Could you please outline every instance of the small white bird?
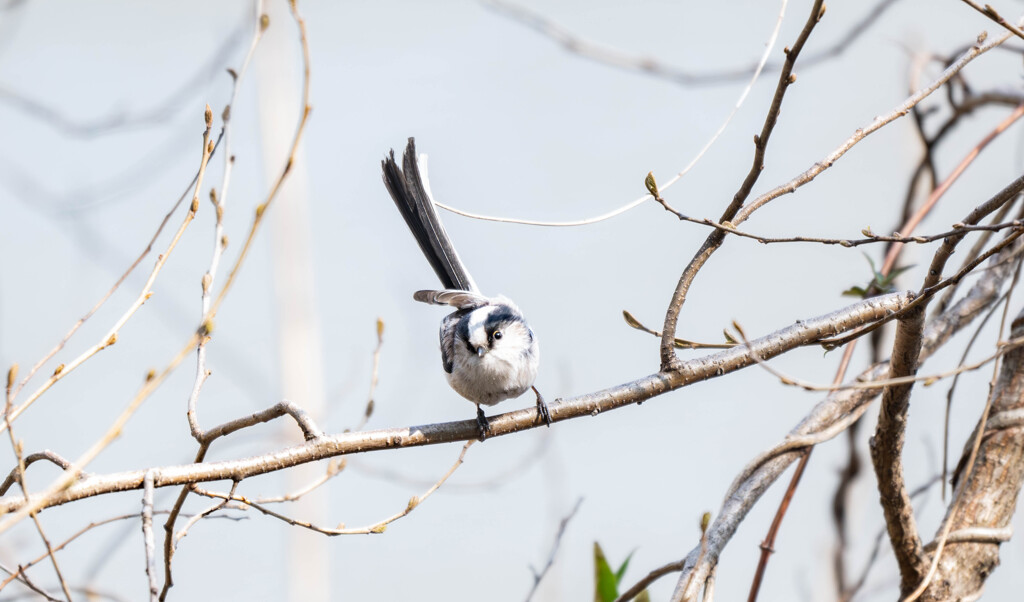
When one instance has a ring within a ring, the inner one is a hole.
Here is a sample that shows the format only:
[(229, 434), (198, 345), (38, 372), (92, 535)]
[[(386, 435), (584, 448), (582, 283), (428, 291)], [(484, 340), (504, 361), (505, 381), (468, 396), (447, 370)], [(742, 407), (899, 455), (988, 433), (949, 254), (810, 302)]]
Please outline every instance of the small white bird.
[(395, 161), (394, 151), (382, 162), (384, 183), (424, 254), (446, 290), (424, 290), (414, 293), (413, 298), (419, 302), (456, 307), (456, 311), (445, 317), (440, 325), (440, 344), (443, 368), (450, 386), (461, 395), (477, 405), (477, 418), (481, 440), (486, 438), (489, 426), (481, 405), (490, 406), (507, 399), (518, 397), (532, 388), (536, 395), (538, 416), (550, 427), (551, 418), (544, 400), (533, 384), (536, 378), (539, 364), (539, 348), (537, 338), (514, 303), (503, 296), (487, 297), (480, 294), (473, 280), (459, 258), (437, 214), (430, 192), (425, 167), (421, 172), (413, 138), (409, 138), (400, 170)]

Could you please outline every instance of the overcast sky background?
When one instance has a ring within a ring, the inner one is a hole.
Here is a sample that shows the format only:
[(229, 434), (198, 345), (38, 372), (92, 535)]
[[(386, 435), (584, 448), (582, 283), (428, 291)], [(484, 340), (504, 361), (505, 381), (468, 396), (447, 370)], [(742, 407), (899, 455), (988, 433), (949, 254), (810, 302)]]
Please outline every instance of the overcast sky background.
[[(447, 387), (440, 367), (435, 330), (444, 310), (415, 304), (411, 292), (438, 284), (381, 184), (379, 161), (413, 135), (430, 160), (431, 187), (438, 200), (474, 212), (546, 220), (578, 219), (603, 213), (642, 196), (648, 170), (664, 181), (688, 163), (730, 112), (746, 81), (691, 87), (582, 59), (511, 18), (476, 2), (307, 2), (302, 3), (312, 54), (312, 114), (295, 178), (306, 192), (309, 219), (300, 244), (310, 248), (327, 406), (317, 419), (329, 433), (357, 425), (366, 403), (377, 316), (387, 323), (371, 429), (472, 418), (474, 409)], [(219, 116), (232, 90), (225, 68), (240, 66), (253, 20), (251, 2), (74, 3), (33, 0), (9, 4), (0, 16), (0, 364), (28, 367), (49, 350), (137, 256), (197, 168), (205, 103)], [(580, 600), (592, 597), (592, 543), (599, 540), (614, 565), (633, 552), (626, 583), (686, 554), (698, 542), (700, 513), (719, 510), (722, 494), (745, 462), (783, 437), (821, 396), (783, 388), (766, 372), (753, 368), (611, 413), (476, 444), (447, 486), (383, 535), (317, 539), (333, 599), (522, 600), (547, 557), (559, 521), (583, 498), (537, 600)], [(543, 366), (537, 385), (549, 400), (617, 385), (658, 369), (657, 340), (625, 326), (622, 309), (658, 329), (677, 278), (708, 230), (678, 221), (652, 202), (598, 225), (553, 229), (484, 222), (443, 213), (448, 230), (482, 291), (515, 298), (541, 339)], [(902, 0), (841, 55), (811, 68), (798, 67), (755, 194), (795, 176), (905, 97), (912, 51), (954, 52), (995, 26), (958, 1)], [(131, 398), (149, 367), (164, 367), (198, 323), (200, 288), (213, 241), (213, 213), (206, 199), (154, 288), (155, 295), (119, 334), (119, 341), (54, 388), (14, 425), (28, 452), (48, 448), (72, 459), (89, 447)], [(682, 312), (679, 337), (716, 341), (733, 319), (757, 336), (849, 304), (839, 293), (869, 276), (861, 250), (728, 240), (699, 276)], [(582, 37), (703, 74), (755, 63), (774, 25), (780, 3), (753, 1), (710, 3), (564, 1), (530, 5)], [(766, 235), (857, 236), (861, 229), (892, 230), (920, 149), (906, 119), (873, 135), (812, 184), (760, 211), (747, 228)], [(281, 398), (279, 311), (270, 264), (272, 229), (263, 231), (217, 321), (199, 414), (205, 427), (267, 407)], [(284, 599), (287, 588), (289, 527), (250, 511), (245, 522), (210, 520), (194, 527), (175, 555), (173, 599)], [(235, 170), (226, 221), (231, 262), (279, 164), (263, 159), (269, 96), (299, 97), (297, 78), (268, 79), (272, 60), (299, 65), (294, 23), (274, 18), (233, 108)], [(828, 599), (832, 592), (830, 500), (846, 451), (842, 438), (817, 449), (781, 531), (761, 599)], [(448, 469), (461, 447), (452, 445), (352, 457), (349, 469), (326, 487), (326, 526), (366, 524), (396, 512)], [(194, 368), (191, 357), (133, 418), (120, 439), (87, 468), (101, 473), (189, 462), (195, 450), (184, 415)], [(665, 198), (688, 215), (718, 217), (744, 177), (775, 83), (775, 72), (764, 74), (716, 147)], [(60, 554), (67, 578), (138, 600), (146, 589), (138, 521), (97, 529)], [(921, 231), (940, 232), (1021, 172), (1019, 125), (997, 140), (953, 188)], [(716, 599), (744, 600), (765, 532), (785, 486), (780, 482), (757, 505), (722, 556)], [(916, 487), (939, 470), (944, 386), (917, 391), (907, 440), (908, 482)], [(51, 540), (60, 541), (88, 522), (138, 510), (140, 494), (126, 493), (42, 513)], [(865, 474), (853, 491), (851, 569), (857, 575), (883, 522), (871, 475)], [(158, 251), (153, 253), (45, 372), (97, 341), (137, 295)], [(256, 428), (213, 447), (213, 459), (239, 458), (299, 442), (291, 424)], [(1020, 86), (1020, 55), (992, 52), (966, 72), (977, 88)], [(866, 14), (870, 3), (834, 3), (804, 51), (826, 50)], [(953, 450), (959, 450), (984, 401), (986, 374), (965, 376), (953, 419)], [(954, 134), (938, 158), (943, 174), (1007, 112), (985, 109)], [(81, 135), (18, 105), (14, 93), (79, 124), (156, 110), (146, 123)], [(840, 356), (808, 347), (776, 361), (778, 368), (814, 382), (829, 382)], [(1002, 566), (987, 583), (993, 600), (1024, 587), (1020, 539), (1001, 546)], [(894, 596), (898, 576), (886, 543), (862, 599)], [(0, 543), (0, 561), (13, 564), (41, 546), (27, 523)], [(792, 1), (772, 59), (796, 38), (811, 3)], [(245, 496), (274, 495), (290, 488), (282, 474), (243, 482)], [(919, 509), (920, 529), (930, 538), (942, 515), (935, 492)], [(953, 366), (962, 347), (955, 343), (928, 364), (929, 372)], [(56, 471), (33, 467), (28, 486), (40, 490)], [(654, 600), (666, 600), (676, 581), (667, 576), (651, 589)], [(870, 409), (860, 435), (861, 459), (878, 410)], [(220, 184), (222, 160), (214, 158), (204, 189)], [(54, 591), (50, 568), (41, 564), (30, 574)], [(905, 263), (922, 264), (931, 250), (910, 249)], [(525, 397), (494, 408), (504, 412), (534, 403)], [(297, 119), (293, 109), (278, 117), (288, 133)], [(907, 288), (919, 287), (921, 267), (902, 280)], [(3, 470), (13, 462), (8, 446), (0, 445)], [(157, 506), (169, 507), (173, 491), (161, 490)], [(270, 221), (293, 208), (283, 204), (271, 208)], [(1011, 16), (1019, 5), (1002, 1), (999, 9)], [(868, 357), (861, 346), (854, 374)]]

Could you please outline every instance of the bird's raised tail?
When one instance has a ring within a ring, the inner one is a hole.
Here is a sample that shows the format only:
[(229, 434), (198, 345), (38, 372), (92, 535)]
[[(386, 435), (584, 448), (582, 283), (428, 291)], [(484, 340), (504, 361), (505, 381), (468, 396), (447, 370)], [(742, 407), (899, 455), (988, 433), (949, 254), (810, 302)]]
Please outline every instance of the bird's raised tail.
[(399, 210), (416, 239), (423, 253), (446, 289), (454, 289), (477, 292), (476, 285), (458, 256), (440, 220), (430, 194), (425, 166), (421, 171), (416, 152), (414, 138), (410, 137), (403, 157), (401, 170), (396, 163), (393, 149), (382, 163), (384, 183)]

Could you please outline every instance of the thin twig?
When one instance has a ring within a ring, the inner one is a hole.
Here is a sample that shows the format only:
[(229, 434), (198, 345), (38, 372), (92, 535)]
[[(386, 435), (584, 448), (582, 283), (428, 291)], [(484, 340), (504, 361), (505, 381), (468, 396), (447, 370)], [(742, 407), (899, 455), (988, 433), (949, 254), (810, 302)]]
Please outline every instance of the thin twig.
[(756, 602), (760, 587), (770, 555), (774, 552), (775, 541), (783, 519), (811, 455), (813, 448), (808, 448), (803, 454), (795, 470), (789, 485), (777, 510), (766, 537), (760, 546), (761, 554), (748, 597), (748, 602)]
[[(97, 521), (92, 522), (80, 529), (53, 548), (53, 552), (59, 552), (71, 543), (95, 528), (116, 522), (141, 518), (141, 513), (132, 513), (112, 517)], [(12, 581), (20, 576), (21, 572), (48, 558), (48, 552), (45, 552), (28, 562), (24, 563), (19, 566), (19, 570), (12, 572), (9, 577), (0, 583), (0, 590), (2, 590)], [(243, 520), (247, 517), (216, 516), (211, 518), (222, 518), (232, 520)], [(170, 511), (162, 510), (163, 511), (154, 510), (153, 514), (166, 514)]]
[(1022, 235), (1024, 231), (1013, 231), (1011, 234), (981, 255), (967, 263), (955, 274), (939, 282), (933, 286), (926, 288), (907, 306), (853, 333), (832, 339), (826, 339), (818, 342), (827, 350), (833, 349), (865, 335), (894, 320), (899, 320), (908, 312), (913, 310), (919, 306), (924, 305), (937, 293), (946, 288), (957, 285), (961, 280), (972, 272), (980, 264), (1010, 246)]
[[(199, 205), (198, 196), (208, 162), (213, 150), (213, 143), (210, 137), (212, 122), (212, 112), (208, 104), (205, 109), (206, 128), (203, 135), (202, 158), (190, 208), (164, 253), (160, 255), (140, 293), (129, 307), (99, 341), (70, 362), (58, 366), (53, 375), (23, 402), (6, 415), (0, 429), (6, 428), (41, 396), (54, 385), (99, 352), (116, 343), (119, 331), (135, 313), (152, 295), (152, 287), (171, 253), (179, 242), (184, 232), (195, 216)], [(82, 324), (84, 318), (72, 330), (68, 337)]]
[(662, 577), (666, 575), (681, 571), (684, 565), (684, 561), (680, 560), (666, 564), (653, 570), (617, 598), (614, 602), (628, 602), (632, 600), (653, 583)]
[[(74, 324), (57, 345), (53, 348), (36, 363), (14, 390), (15, 397), (39, 370), (51, 359), (64, 348), (71, 338), (85, 322), (95, 314), (117, 290), (148, 254), (173, 215), (188, 196), (189, 191), (196, 185), (199, 174), (198, 169), (196, 174), (168, 212), (164, 216), (147, 245), (107, 292), (93, 307)], [(217, 139), (211, 152), (211, 158), (222, 141), (224, 132), (222, 130)], [(61, 364), (54, 372), (63, 372), (65, 365)]]
[[(760, 68), (758, 63), (742, 68), (701, 73), (669, 66), (650, 56), (635, 55), (587, 40), (561, 26), (545, 16), (522, 5), (502, 0), (483, 0), (482, 4), (502, 13), (560, 44), (567, 51), (609, 66), (659, 77), (688, 87), (693, 86), (723, 84), (745, 78)], [(896, 0), (882, 0), (866, 12), (865, 16), (829, 47), (807, 58), (804, 62), (808, 64), (816, 64), (840, 55), (852, 46), (858, 37), (870, 28)], [(768, 69), (773, 71), (781, 68), (780, 63), (769, 64)]]
[(263, 504), (280, 503), (296, 501), (325, 484), (343, 471), (347, 465), (347, 458), (333, 458), (328, 461), (328, 464), (324, 474), (306, 485), (295, 491), (283, 495), (271, 497), (258, 498), (254, 500), (256, 503)]
[[(124, 425), (142, 403), (182, 360), (202, 334), (202, 327), (162, 372), (148, 379), (142, 389), (115, 420), (102, 437), (82, 455), (42, 494), (33, 503), (28, 503), (0, 524), (0, 533), (5, 531), (25, 517), (41, 509), (47, 498), (59, 494), (75, 480), (87, 464), (120, 435)], [(167, 249), (159, 258), (142, 292), (129, 309), (108, 333), (108, 338), (79, 357), (83, 361), (101, 349), (116, 342), (117, 330), (149, 297), (149, 291), (156, 277), (181, 238), (186, 228), (193, 219), (198, 208), (198, 195), (213, 146), (210, 134), (212, 123), (212, 112), (207, 105), (205, 113), (206, 128), (203, 135), (203, 152), (193, 200), (185, 219), (169, 244)], [(13, 412), (5, 418), (4, 426), (9, 426), (14, 417)], [(19, 406), (22, 410), (30, 404), (28, 400)]]
[(367, 402), (363, 416), (359, 423), (354, 430), (362, 430), (365, 426), (375, 410), (375, 394), (379, 379), (379, 372), (381, 352), (383, 344), (384, 324), (383, 320), (378, 317), (376, 323), (377, 344), (375, 346), (372, 358), (372, 366), (371, 379)]
[[(678, 181), (696, 165), (726, 129), (733, 118), (743, 104), (758, 79), (774, 48), (782, 23), (788, 0), (782, 0), (776, 22), (763, 53), (750, 74), (749, 82), (739, 96), (729, 114), (716, 131), (705, 143), (701, 149), (687, 165), (661, 186), (661, 190), (666, 190)], [(541, 221), (487, 216), (469, 212), (436, 202), (435, 205), (456, 214), (481, 220), (539, 226), (562, 227), (570, 227), (594, 224), (622, 214), (656, 197), (649, 194), (641, 197), (621, 207), (594, 217), (570, 221)], [(502, 2), (492, 1), (492, 6), (509, 9), (514, 11), (525, 10)]]
[(377, 534), (384, 533), (388, 525), (406, 516), (410, 513), (444, 484), (447, 480), (461, 465), (469, 448), (476, 440), (472, 439), (465, 443), (456, 461), (448, 471), (422, 495), (410, 497), (406, 508), (397, 513), (368, 526), (353, 528), (346, 528), (343, 523), (333, 529), (321, 527), (312, 523), (291, 518), (271, 510), (253, 500), (234, 493), (222, 493), (204, 490), (198, 487), (191, 488), (194, 493), (208, 497), (239, 502), (253, 508), (266, 515), (283, 521), (292, 526), (298, 526), (319, 533), (330, 536), (360, 534)]
[[(185, 537), (190, 529), (201, 520), (222, 509), (228, 505), (229, 499), (223, 499), (196, 514), (189, 519), (179, 532), (174, 534), (172, 547), (176, 548), (179, 541)], [(234, 494), (239, 483), (236, 480), (232, 485), (229, 496)], [(151, 581), (151, 587), (156, 588), (155, 577)], [(157, 596), (159, 592), (154, 592)]]
[[(939, 77), (907, 98), (903, 103), (885, 115), (878, 117), (864, 128), (860, 128), (829, 155), (789, 181), (763, 194), (742, 210), (737, 218), (732, 221), (733, 227), (748, 219), (750, 214), (762, 205), (782, 195), (793, 192), (830, 167), (851, 148), (875, 131), (910, 112), (915, 106), (952, 78), (977, 57), (1000, 45), (1012, 35), (1007, 34), (986, 43), (973, 46), (955, 61), (951, 63)], [(548, 221), (498, 216), (490, 216), (471, 212), (448, 205), (435, 202), (438, 207), (465, 217), (487, 221), (537, 226), (564, 227), (582, 226), (600, 222), (615, 217), (656, 197), (648, 194), (609, 212), (593, 217), (567, 221)], [(727, 224), (714, 221), (694, 218), (687, 221), (727, 230)], [(674, 178), (659, 187), (661, 191), (668, 189), (678, 178)], [(835, 243), (828, 242), (824, 244), (843, 244), (843, 239), (837, 239)], [(682, 176), (691, 165), (676, 175)]]
[[(38, 533), (44, 545), (64, 594), (67, 602), (72, 602), (71, 594), (49, 540), (36, 513), (32, 513), (31, 517)], [(20, 485), (24, 498), (27, 502), (30, 495), (25, 478), (25, 470), (26, 464), (22, 450), (22, 443), (17, 442), (12, 427), (7, 429), (10, 442), (16, 461), (17, 480)], [(4, 413), (5, 417), (9, 416), (12, 406), (13, 394), (13, 386), (17, 378), (18, 364), (13, 364), (7, 374)]]
[(26, 97), (12, 90), (0, 86), (0, 101), (8, 104), (66, 134), (77, 137), (86, 138), (122, 132), (126, 130), (165, 125), (179, 108), (188, 104), (187, 100), (211, 78), (220, 71), (226, 59), (238, 47), (244, 28), (238, 27), (228, 35), (221, 45), (196, 72), (152, 107), (130, 112), (114, 112), (107, 116), (91, 120), (80, 120), (68, 116), (38, 100)]
[(14, 580), (16, 577), (18, 581), (33, 591), (42, 596), (49, 602), (64, 602), (39, 587), (31, 580), (25, 572), (23, 567), (18, 567), (18, 570), (13, 570), (0, 563), (0, 570), (7, 572), (10, 576), (7, 581)]
[(555, 536), (553, 544), (545, 564), (539, 572), (531, 567), (533, 574), (534, 582), (526, 597), (526, 602), (530, 602), (533, 596), (536, 592), (543, 578), (554, 563), (562, 538), (568, 524), (577, 512), (583, 500), (582, 496), (577, 501), (572, 510), (564, 517), (561, 520)]
[[(225, 145), (223, 174), (219, 195), (215, 189), (211, 189), (210, 195), (215, 211), (215, 221), (213, 247), (209, 268), (202, 278), (201, 311), (201, 319), (205, 320), (209, 312), (211, 303), (211, 292), (223, 252), (229, 242), (224, 231), (223, 218), (229, 196), (231, 178), (235, 158), (231, 151), (232, 132), (231, 121), (231, 113), (234, 109), (242, 81), (264, 32), (269, 24), (269, 20), (263, 12), (263, 0), (256, 0), (254, 7), (254, 21), (252, 39), (240, 69), (230, 71), (233, 78), (233, 85), (230, 99), (222, 113), (224, 141)], [(192, 435), (197, 439), (201, 438), (202, 430), (198, 424), (197, 411), (198, 396), (209, 374), (206, 365), (206, 348), (209, 338), (209, 334), (201, 338), (197, 348), (197, 365), (193, 388), (187, 403), (187, 417)]]
[(860, 128), (837, 148), (799, 175), (761, 195), (746, 205), (732, 222), (737, 225), (748, 219), (750, 215), (764, 205), (781, 196), (792, 192), (811, 181), (821, 173), (829, 168), (859, 142), (884, 126), (909, 113), (911, 109), (956, 75), (973, 60), (1005, 42), (1013, 34), (1007, 33), (984, 42), (974, 44), (943, 71), (940, 76), (909, 97), (893, 110), (872, 120), (867, 126)]
[[(761, 555), (755, 573), (748, 598), (749, 602), (754, 602), (757, 598), (770, 556), (774, 551), (775, 540), (786, 512), (798, 486), (814, 447), (807, 447), (799, 462), (789, 485), (780, 503), (765, 539), (761, 545)], [(844, 379), (856, 347), (856, 341), (847, 346), (845, 350), (833, 380), (833, 385), (839, 385)], [(851, 429), (858, 422), (854, 421), (851, 425)]]
[(143, 480), (142, 521), (142, 529), (144, 537), (144, 543), (146, 563), (146, 572), (148, 583), (150, 602), (156, 602), (159, 593), (156, 575), (155, 545), (152, 522), (153, 514), (154, 480), (154, 471), (148, 470)]
[[(768, 142), (777, 122), (783, 100), (788, 89), (796, 80), (792, 70), (802, 48), (824, 13), (821, 0), (815, 0), (807, 20), (794, 45), (786, 50), (786, 59), (783, 65), (772, 101), (760, 133), (754, 139), (755, 149), (751, 167), (736, 193), (718, 221), (723, 223), (733, 220), (746, 201), (762, 171)], [(669, 370), (678, 367), (679, 359), (673, 347), (679, 315), (691, 285), (697, 274), (719, 247), (724, 243), (725, 234), (716, 229), (706, 239), (681, 274), (666, 311), (660, 348), (660, 362), (662, 370)]]
[[(900, 233), (905, 236), (912, 232), (924, 217), (928, 214), (935, 204), (966, 170), (987, 146), (993, 140), (1024, 115), (1024, 103), (1018, 107), (973, 147), (954, 169), (930, 195), (928, 199), (918, 210)], [(883, 264), (883, 273), (888, 273), (887, 269), (891, 270), (895, 265), (897, 257), (904, 243), (898, 242), (890, 247)]]
[(979, 12), (998, 24), (1018, 37), (1024, 40), (1024, 32), (1018, 27), (1010, 23), (997, 12), (992, 6), (987, 4), (983, 7), (972, 0), (962, 0), (967, 4)]

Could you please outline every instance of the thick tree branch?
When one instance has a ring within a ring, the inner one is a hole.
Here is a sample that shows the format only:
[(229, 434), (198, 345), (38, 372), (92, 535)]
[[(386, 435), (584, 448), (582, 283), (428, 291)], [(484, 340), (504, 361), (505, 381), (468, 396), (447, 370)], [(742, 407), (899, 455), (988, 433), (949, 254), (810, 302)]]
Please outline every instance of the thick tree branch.
[[(1015, 349), (1006, 355), (993, 394), (991, 413), (985, 425), (982, 441), (968, 478), (961, 481), (954, 496), (958, 503), (952, 503), (946, 520), (951, 520), (951, 532), (935, 575), (920, 600), (976, 599), (981, 594), (985, 581), (999, 562), (999, 544), (1006, 540), (1024, 478), (1024, 423), (1018, 420), (1006, 420), (1008, 416), (1019, 415), (1024, 408), (1024, 349)], [(1011, 336), (1024, 336), (1024, 312), (1013, 321)], [(973, 436), (965, 448), (965, 458), (972, 453)]]
[[(679, 370), (669, 373), (660, 372), (605, 390), (556, 401), (549, 404), (552, 420), (557, 421), (589, 416), (647, 400), (693, 383), (721, 376), (755, 364), (755, 357), (767, 359), (879, 319), (905, 306), (911, 299), (910, 293), (895, 293), (866, 300), (823, 316), (799, 321), (795, 324), (744, 345), (681, 363)], [(478, 438), (478, 428), (475, 419), (455, 422), (322, 436), (298, 446), (259, 456), (237, 460), (155, 468), (154, 486), (160, 487), (218, 480), (239, 480), (330, 457), (385, 449), (430, 445)], [(44, 500), (37, 495), (29, 498), (31, 504), (40, 504), (40, 509), (102, 494), (141, 488), (145, 469), (114, 474), (87, 476)], [(533, 407), (495, 416), (490, 419), (491, 436), (497, 437), (543, 425)], [(0, 515), (20, 509), (26, 500), (0, 498)]]
[[(903, 473), (902, 452), (913, 383), (889, 385), (884, 389), (878, 423), (870, 447), (882, 505), (891, 542), (901, 574), (901, 589), (904, 596), (915, 589), (928, 571), (929, 564), (924, 555)], [(916, 375), (920, 357), (927, 299), (915, 306), (899, 321), (889, 368), (889, 379)], [(964, 220), (965, 224), (977, 224), (985, 217), (1011, 201), (1024, 189), (1024, 175), (973, 210)], [(934, 256), (922, 287), (922, 293), (940, 282), (946, 263), (967, 233), (959, 233), (946, 238)]]
[[(927, 571), (928, 565), (922, 554), (922, 547), (903, 475), (902, 455), (912, 383), (886, 386), (883, 392), (881, 409), (875, 435), (871, 439), (870, 451), (876, 474), (882, 507), (889, 535), (901, 574), (901, 588), (905, 594), (919, 582)], [(917, 307), (899, 323), (889, 368), (889, 378), (897, 378), (916, 374), (920, 356), (924, 318), (924, 307)]]

